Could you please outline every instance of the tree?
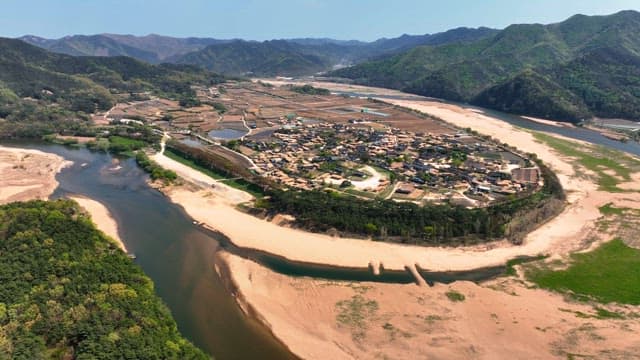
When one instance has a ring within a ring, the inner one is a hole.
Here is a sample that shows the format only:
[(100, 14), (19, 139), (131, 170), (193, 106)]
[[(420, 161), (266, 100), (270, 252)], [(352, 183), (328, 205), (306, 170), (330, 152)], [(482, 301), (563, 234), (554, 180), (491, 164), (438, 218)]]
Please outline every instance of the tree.
[(375, 234), (378, 230), (378, 228), (375, 224), (371, 223), (368, 223), (365, 225), (365, 229), (367, 233), (371, 235)]

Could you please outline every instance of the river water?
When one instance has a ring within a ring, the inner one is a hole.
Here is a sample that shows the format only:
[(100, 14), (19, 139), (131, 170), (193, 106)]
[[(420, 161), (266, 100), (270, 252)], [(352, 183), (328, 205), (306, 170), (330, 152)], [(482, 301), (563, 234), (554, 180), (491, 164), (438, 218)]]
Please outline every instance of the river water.
[(196, 345), (219, 360), (230, 359), (297, 359), (284, 346), (277, 341), (264, 326), (253, 319), (244, 315), (214, 269), (215, 255), (219, 248), (219, 242), (215, 235), (195, 225), (182, 208), (170, 202), (159, 192), (149, 187), (146, 182), (146, 176), (133, 159), (117, 159), (108, 154), (92, 152), (85, 149), (71, 149), (56, 145), (28, 144), (20, 143), (19, 147), (36, 149), (58, 154), (74, 162), (73, 166), (62, 171), (57, 178), (60, 184), (53, 197), (60, 197), (66, 194), (81, 194), (103, 203), (110, 211), (119, 225), (120, 236), (130, 252), (135, 253), (137, 257), (135, 261), (154, 282), (156, 293), (163, 299), (170, 309), (182, 334)]
[[(280, 257), (254, 250), (242, 249), (235, 246), (223, 235), (205, 229), (195, 224), (181, 207), (171, 202), (158, 191), (147, 186), (147, 176), (136, 164), (134, 159), (120, 158), (104, 153), (49, 144), (19, 142), (4, 145), (35, 149), (59, 155), (75, 163), (58, 174), (57, 179), (60, 185), (52, 197), (57, 198), (72, 194), (84, 195), (102, 203), (109, 209), (119, 226), (119, 234), (129, 252), (136, 254), (135, 261), (154, 282), (156, 293), (165, 301), (172, 313), (182, 334), (197, 346), (219, 359), (296, 359), (259, 321), (243, 314), (225, 283), (214, 269), (217, 251), (226, 251), (253, 260), (274, 271), (291, 276), (307, 276), (326, 279), (353, 281), (370, 281), (407, 284), (415, 281), (407, 271), (382, 271), (382, 275), (374, 275), (369, 269), (349, 269), (292, 262)], [(440, 282), (449, 283), (458, 280), (483, 281), (505, 272), (502, 266), (472, 271), (440, 273), (418, 269), (428, 283)]]

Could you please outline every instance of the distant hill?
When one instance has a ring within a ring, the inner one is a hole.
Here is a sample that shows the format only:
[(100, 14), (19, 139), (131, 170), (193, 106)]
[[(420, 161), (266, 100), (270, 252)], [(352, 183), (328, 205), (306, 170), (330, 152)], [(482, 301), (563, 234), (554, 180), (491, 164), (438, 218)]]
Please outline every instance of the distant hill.
[(640, 12), (624, 11), (610, 16), (592, 16), (576, 15), (560, 23), (547, 25), (533, 24), (512, 25), (495, 34), (478, 40), (417, 47), (403, 53), (332, 72), (332, 76), (349, 78), (363, 84), (402, 89), (417, 94), (470, 103), (515, 113), (572, 121), (592, 116), (617, 117), (640, 120), (640, 26)]
[(97, 110), (108, 110), (120, 95), (150, 91), (167, 97), (180, 98), (194, 95), (191, 85), (199, 84), (208, 85), (217, 83), (223, 80), (221, 76), (193, 66), (168, 64), (152, 65), (127, 57), (77, 57), (49, 52), (19, 40), (0, 38), (0, 118), (12, 121), (40, 121), (44, 122), (61, 121), (75, 117), (77, 113), (92, 113)]
[(264, 76), (285, 75), (298, 75), (311, 74), (325, 70), (331, 66), (328, 58), (319, 56), (302, 51), (303, 46), (280, 40), (258, 42), (236, 41), (230, 43), (211, 45), (199, 51), (190, 53), (170, 60), (177, 63), (197, 65), (216, 72), (228, 74), (254, 74)]
[(157, 35), (153, 34), (145, 36), (122, 35), (112, 34), (89, 35), (75, 35), (53, 40), (29, 35), (18, 38), (24, 41), (51, 51), (76, 56), (127, 56), (151, 63), (163, 63), (167, 58), (180, 55), (199, 50), (207, 46), (230, 41), (205, 38), (176, 38)]
[(402, 51), (408, 50), (417, 46), (428, 45), (439, 45), (452, 43), (473, 41), (489, 37), (497, 34), (499, 30), (484, 27), (476, 28), (471, 28), (461, 27), (443, 32), (434, 34), (418, 35), (410, 35), (404, 34), (400, 37), (388, 39), (385, 38), (377, 40), (367, 45), (371, 55), (377, 56)]
[(373, 58), (390, 55), (423, 44), (438, 44), (470, 41), (491, 36), (498, 31), (486, 28), (474, 29), (460, 28), (432, 35), (404, 35), (398, 38), (382, 39), (368, 43), (357, 41), (345, 41), (329, 39), (296, 39), (259, 42), (237, 41), (230, 43), (212, 45), (204, 49), (169, 59), (173, 62), (191, 64), (202, 66), (211, 70), (227, 74), (251, 74), (263, 76), (284, 75), (294, 76), (303, 75), (310, 75), (334, 68), (361, 62)]
[(383, 39), (372, 42), (365, 42), (354, 40), (345, 40), (304, 38), (266, 41), (221, 40), (209, 38), (178, 38), (156, 35), (141, 36), (109, 34), (103, 34), (87, 36), (75, 35), (53, 40), (28, 35), (19, 39), (54, 52), (77, 56), (127, 56), (155, 64), (164, 62), (196, 65), (212, 70), (234, 75), (253, 74), (262, 76), (285, 75), (309, 75), (334, 69), (407, 50), (418, 45), (433, 45), (463, 41), (471, 41), (493, 35), (497, 30), (482, 28), (476, 29), (461, 28), (431, 35), (403, 35), (397, 38)]

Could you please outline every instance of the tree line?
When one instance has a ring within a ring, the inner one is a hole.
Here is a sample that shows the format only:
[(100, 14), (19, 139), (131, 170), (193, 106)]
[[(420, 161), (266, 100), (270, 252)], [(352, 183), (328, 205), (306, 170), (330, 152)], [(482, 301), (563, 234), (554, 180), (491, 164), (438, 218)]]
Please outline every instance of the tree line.
[(267, 209), (271, 214), (282, 213), (293, 215), (298, 225), (313, 231), (326, 231), (334, 229), (347, 234), (368, 235), (380, 240), (429, 245), (446, 244), (450, 245), (479, 243), (505, 237), (514, 243), (521, 243), (526, 234), (542, 223), (557, 215), (563, 209), (565, 197), (561, 184), (553, 172), (538, 160), (545, 186), (538, 191), (523, 197), (509, 200), (483, 208), (467, 208), (445, 204), (421, 206), (411, 203), (401, 203), (390, 200), (365, 200), (329, 191), (315, 191), (273, 190), (268, 193), (269, 199), (260, 202), (260, 206)]

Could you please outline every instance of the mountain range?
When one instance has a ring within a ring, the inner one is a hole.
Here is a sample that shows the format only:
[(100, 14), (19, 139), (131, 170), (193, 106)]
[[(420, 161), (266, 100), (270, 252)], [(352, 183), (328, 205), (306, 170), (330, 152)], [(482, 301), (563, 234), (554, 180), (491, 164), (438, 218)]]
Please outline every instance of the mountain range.
[(419, 45), (435, 45), (476, 40), (495, 34), (497, 30), (486, 28), (457, 28), (446, 32), (428, 35), (403, 35), (397, 38), (381, 39), (371, 42), (363, 42), (354, 40), (312, 39), (290, 39), (266, 41), (224, 40), (208, 38), (178, 38), (156, 35), (141, 36), (108, 34), (67, 36), (59, 39), (47, 39), (30, 35), (18, 38), (33, 45), (55, 52), (76, 56), (127, 56), (154, 64), (165, 62), (196, 65), (218, 72), (233, 75), (255, 75), (259, 76), (292, 75), (305, 75), (317, 73), (410, 49)]
[(128, 56), (152, 64), (167, 63), (197, 66), (217, 73), (251, 76), (295, 76), (321, 74), (349, 79), (355, 83), (399, 89), (412, 93), (482, 106), (507, 112), (573, 122), (592, 117), (640, 119), (640, 12), (623, 11), (605, 16), (576, 15), (562, 22), (551, 24), (514, 24), (502, 30), (483, 28), (459, 28), (440, 33), (427, 35), (403, 35), (399, 37), (368, 42), (344, 40), (305, 38), (264, 41), (224, 40), (205, 38), (177, 38), (155, 35), (142, 36), (104, 34), (88, 36), (76, 35), (54, 40), (25, 35), (21, 40), (51, 51), (76, 56), (91, 56), (95, 64), (99, 56)]
[(593, 116), (640, 120), (640, 12), (624, 11), (608, 16), (594, 16), (576, 15), (562, 22), (548, 25), (534, 24), (512, 25), (493, 35), (474, 41), (450, 43), (436, 46), (417, 46), (408, 51), (384, 58), (366, 62), (332, 72), (331, 76), (348, 78), (362, 84), (394, 88), (417, 94), (473, 104), (514, 113), (575, 122)]

